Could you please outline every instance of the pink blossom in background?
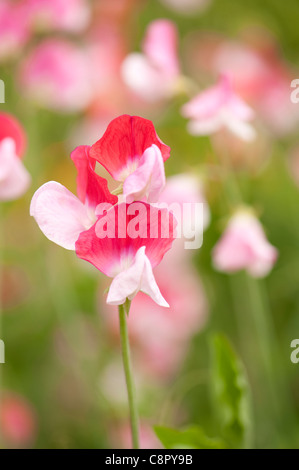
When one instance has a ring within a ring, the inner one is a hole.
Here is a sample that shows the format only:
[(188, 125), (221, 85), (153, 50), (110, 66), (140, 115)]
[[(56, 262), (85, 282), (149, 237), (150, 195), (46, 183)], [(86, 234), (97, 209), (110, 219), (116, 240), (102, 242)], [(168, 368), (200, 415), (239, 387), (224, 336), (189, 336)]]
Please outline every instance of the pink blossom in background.
[(14, 3), (9, 0), (0, 0), (0, 61), (10, 59), (21, 52), (23, 48), (26, 44), (30, 36), (29, 18), (28, 18), (26, 5), (21, 2)]
[(237, 93), (253, 107), (257, 114), (265, 123), (271, 131), (278, 135), (285, 135), (295, 130), (299, 120), (299, 114), (298, 107), (291, 103), (290, 96), (290, 84), (296, 73), (282, 58), (273, 38), (266, 32), (253, 31), (249, 33), (247, 39), (243, 41), (232, 41), (212, 33), (196, 36), (189, 46), (189, 60), (193, 62), (192, 68), (200, 75), (205, 71), (216, 75), (224, 72), (228, 74)]
[(32, 26), (39, 30), (59, 30), (73, 32), (77, 33), (86, 28), (89, 22), (91, 15), (90, 5), (88, 0), (25, 0), (26, 8), (30, 17), (30, 21)]
[(95, 160), (90, 157), (90, 146), (82, 146), (75, 149), (71, 156), (78, 171), (77, 186), (78, 198), (62, 185), (53, 181), (46, 183), (37, 190), (32, 199), (30, 209), (30, 214), (34, 217), (42, 231), (48, 239), (65, 248), (71, 250), (75, 250), (75, 244), (79, 237), (80, 233), (85, 231), (94, 225), (97, 219), (96, 212), (97, 205), (103, 203), (115, 204), (117, 201), (117, 197), (110, 194), (106, 180), (95, 173)]
[(253, 119), (254, 115), (252, 110), (234, 91), (231, 81), (227, 75), (222, 75), (216, 85), (202, 92), (182, 107), (182, 113), (185, 118), (190, 119), (188, 126), (189, 132), (193, 135), (210, 135), (224, 128), (226, 128), (241, 139), (248, 141), (255, 139), (255, 131), (249, 122)]
[(261, 224), (251, 211), (241, 210), (231, 218), (225, 231), (215, 247), (213, 251), (213, 262), (216, 269), (228, 273), (245, 270), (254, 277), (263, 277), (267, 275), (275, 264), (278, 254), (277, 249), (268, 242)]
[(16, 119), (12, 116), (6, 113), (0, 113), (0, 201), (7, 201), (16, 199), (22, 196), (27, 190), (31, 182), (31, 178), (28, 172), (25, 168), (21, 160), (25, 149), (25, 144), (26, 140), (24, 131)]
[(149, 202), (157, 202), (165, 184), (164, 161), (169, 158), (170, 152), (170, 148), (160, 140), (151, 121), (135, 116), (124, 115), (115, 119), (110, 123), (101, 139), (91, 147), (91, 156), (101, 164), (110, 174), (115, 180), (123, 183), (123, 193), (129, 203), (135, 200), (146, 200)]
[(1, 435), (8, 444), (13, 447), (23, 447), (32, 444), (36, 436), (37, 426), (35, 413), (30, 404), (22, 397), (13, 393), (5, 393), (1, 399), (0, 414), (0, 427)]
[(206, 9), (210, 4), (212, 0), (183, 0), (185, 1), (179, 0), (161, 0), (162, 3), (181, 14), (186, 15), (192, 15), (195, 13), (200, 12)]
[(178, 34), (175, 24), (168, 20), (160, 19), (154, 21), (148, 26), (142, 46), (142, 53), (132, 53), (127, 56), (122, 65), (122, 73), (124, 81), (138, 96), (147, 101), (156, 101), (171, 97), (175, 92), (177, 81), (180, 75), (180, 68), (178, 58)]
[[(165, 188), (159, 198), (159, 202), (168, 204), (174, 214), (178, 223), (178, 227), (177, 232), (182, 234), (174, 242), (172, 250), (167, 253), (165, 258), (169, 266), (173, 264), (176, 268), (180, 269), (180, 264), (189, 261), (194, 251), (190, 249), (186, 250), (185, 241), (189, 240), (183, 234), (187, 235), (190, 228), (198, 238), (208, 226), (210, 222), (210, 210), (206, 199), (204, 193), (200, 178), (188, 173), (183, 173), (167, 178)], [(195, 212), (198, 212), (197, 204), (203, 204), (203, 217), (201, 222), (197, 227), (195, 224)], [(183, 212), (185, 203), (191, 206), (191, 213)]]
[(47, 39), (36, 46), (25, 59), (22, 63), (19, 73), (19, 81), (23, 91), (28, 98), (34, 101), (41, 106), (61, 112), (77, 112), (84, 109), (90, 104), (92, 97), (91, 79), (88, 59), (83, 50), (72, 43), (65, 40), (57, 39)]

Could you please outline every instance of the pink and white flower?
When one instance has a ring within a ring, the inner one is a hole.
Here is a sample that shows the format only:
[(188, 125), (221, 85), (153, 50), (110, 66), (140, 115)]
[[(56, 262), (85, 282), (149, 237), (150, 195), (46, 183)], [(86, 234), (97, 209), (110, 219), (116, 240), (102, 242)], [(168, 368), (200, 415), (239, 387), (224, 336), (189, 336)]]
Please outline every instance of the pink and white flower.
[(68, 41), (59, 39), (47, 39), (42, 42), (34, 49), (31, 52), (21, 65), (19, 80), (22, 87), (27, 97), (31, 99), (41, 106), (61, 112), (75, 112), (84, 109), (90, 104), (92, 97), (91, 79), (88, 64), (88, 60), (83, 50)]
[(176, 27), (170, 20), (159, 19), (151, 23), (148, 27), (142, 47), (142, 53), (135, 53), (129, 54), (122, 64), (122, 74), (125, 82), (138, 96), (147, 101), (155, 101), (171, 97), (175, 91), (177, 81), (180, 75), (180, 70), (177, 47), (178, 36)]
[(164, 188), (165, 182), (164, 162), (170, 155), (170, 148), (160, 140), (151, 121), (135, 116), (124, 115), (112, 120), (102, 138), (91, 147), (90, 155), (96, 160), (106, 169), (115, 180), (120, 182), (123, 186), (123, 194), (128, 202), (135, 200), (146, 200), (149, 202), (158, 202), (159, 196)]
[(60, 30), (77, 33), (82, 31), (87, 26), (91, 16), (90, 6), (88, 5), (88, 1), (84, 0), (26, 0), (26, 6), (30, 16), (30, 20), (31, 24), (40, 30)]
[(252, 141), (255, 137), (255, 131), (249, 122), (254, 116), (253, 110), (234, 92), (231, 82), (227, 75), (222, 75), (218, 83), (214, 86), (202, 92), (182, 107), (182, 112), (183, 116), (189, 119), (188, 130), (193, 135), (209, 135), (225, 128), (240, 138), (246, 141)]
[(224, 233), (213, 250), (213, 263), (217, 270), (230, 273), (241, 270), (245, 270), (254, 277), (264, 277), (269, 273), (276, 261), (278, 254), (277, 249), (270, 244), (267, 240), (261, 224), (254, 214), (249, 211), (241, 210), (232, 217)]
[(13, 200), (22, 196), (27, 190), (30, 184), (31, 180), (29, 173), (25, 168), (21, 160), (25, 147), (25, 134), (22, 128), (15, 118), (5, 113), (0, 113), (0, 200), (5, 201)]
[[(117, 179), (125, 175), (124, 185), (127, 181), (127, 177), (135, 178), (130, 187), (131, 193), (135, 195), (136, 187), (145, 196), (147, 190), (149, 194), (157, 192), (156, 182), (144, 181), (143, 172), (153, 172), (148, 176), (155, 175), (156, 169), (151, 163), (153, 157), (156, 165), (156, 153), (162, 161), (169, 156), (169, 148), (160, 141), (151, 122), (138, 117), (122, 116), (112, 121), (102, 138), (93, 147), (81, 146), (75, 149), (71, 156), (78, 170), (77, 187), (78, 198), (61, 185), (53, 181), (45, 184), (37, 190), (32, 199), (30, 212), (47, 238), (67, 249), (75, 250), (78, 257), (88, 261), (113, 280), (108, 293), (107, 303), (118, 305), (125, 303), (126, 299), (132, 300), (139, 291), (144, 292), (152, 297), (159, 305), (168, 306), (161, 294), (155, 280), (152, 270), (162, 259), (164, 255), (170, 248), (175, 236), (175, 221), (173, 215), (166, 209), (160, 209), (143, 202), (131, 204), (117, 204), (118, 198), (110, 193), (105, 179), (96, 174), (95, 169), (97, 160)], [(145, 183), (147, 187), (141, 191)]]

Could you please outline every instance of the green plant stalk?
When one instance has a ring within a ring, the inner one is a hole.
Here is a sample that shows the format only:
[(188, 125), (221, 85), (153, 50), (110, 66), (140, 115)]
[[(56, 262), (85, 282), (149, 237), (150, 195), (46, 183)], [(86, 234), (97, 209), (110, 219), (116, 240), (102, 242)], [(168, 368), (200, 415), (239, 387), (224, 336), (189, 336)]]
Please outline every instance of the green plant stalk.
[(131, 428), (133, 448), (138, 450), (139, 446), (139, 433), (138, 414), (133, 376), (131, 362), (129, 341), (127, 323), (126, 314), (127, 316), (128, 310), (126, 313), (126, 305), (119, 305), (119, 314), (120, 332), (123, 362), (126, 381), (130, 415)]

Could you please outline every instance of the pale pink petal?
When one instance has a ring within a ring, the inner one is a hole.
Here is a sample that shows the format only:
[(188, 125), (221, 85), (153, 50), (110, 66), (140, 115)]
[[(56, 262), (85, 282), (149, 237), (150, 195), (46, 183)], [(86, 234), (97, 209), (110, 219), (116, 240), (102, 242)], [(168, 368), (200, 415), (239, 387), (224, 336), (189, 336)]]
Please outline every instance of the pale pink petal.
[(253, 141), (256, 137), (256, 132), (253, 126), (247, 122), (244, 121), (239, 119), (234, 115), (228, 112), (224, 114), (223, 120), (223, 124), (235, 135), (241, 139), (247, 142), (249, 142)]
[(179, 67), (177, 49), (178, 36), (175, 24), (171, 21), (163, 19), (159, 19), (154, 21), (148, 26), (143, 45), (143, 50), (146, 56), (154, 66), (163, 71), (166, 76), (176, 77), (179, 73)]
[(137, 95), (145, 101), (152, 102), (160, 100), (166, 97), (168, 93), (169, 87), (160, 71), (153, 66), (143, 54), (137, 53), (132, 53), (127, 56), (123, 62), (121, 69), (122, 77), (126, 85)]
[(214, 249), (213, 254), (213, 260), (215, 267), (221, 271), (228, 272), (234, 272), (243, 269), (247, 270), (253, 277), (263, 277), (271, 270), (277, 258), (278, 254), (276, 248), (271, 245), (266, 238), (264, 231), (259, 221), (250, 213), (240, 211), (231, 219), (226, 230)]
[(128, 177), (125, 181), (123, 187), (123, 193), (126, 197), (126, 201), (129, 203), (135, 200), (142, 200), (144, 199), (149, 202), (157, 202), (162, 191), (163, 191), (165, 184), (165, 174), (163, 158), (160, 149), (155, 145), (153, 145), (144, 152), (137, 170), (130, 175)]
[(5, 201), (16, 199), (22, 196), (26, 192), (30, 185), (31, 181), (31, 177), (20, 159), (16, 154), (16, 149), (15, 142), (10, 138), (5, 138), (0, 144), (0, 200)]
[(34, 217), (40, 228), (48, 239), (65, 248), (71, 250), (75, 250), (75, 244), (81, 232), (89, 229), (95, 221), (95, 217), (80, 200), (76, 197), (68, 190), (60, 184), (52, 181), (45, 184), (37, 190), (32, 199), (30, 210), (30, 215)]
[(144, 246), (139, 248), (136, 254), (133, 262), (130, 267), (118, 274), (113, 280), (110, 287), (107, 299), (107, 303), (113, 305), (120, 305), (125, 303), (126, 299), (132, 300), (140, 290), (150, 296), (155, 302), (162, 306), (168, 307), (169, 306), (161, 294), (155, 280), (152, 270), (151, 264), (145, 253), (146, 246)]

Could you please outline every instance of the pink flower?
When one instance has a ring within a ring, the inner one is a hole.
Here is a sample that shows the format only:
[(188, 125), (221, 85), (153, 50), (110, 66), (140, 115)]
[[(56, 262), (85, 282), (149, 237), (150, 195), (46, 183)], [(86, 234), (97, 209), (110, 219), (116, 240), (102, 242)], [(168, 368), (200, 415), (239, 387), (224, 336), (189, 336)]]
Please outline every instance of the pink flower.
[(15, 118), (5, 113), (0, 113), (0, 200), (5, 201), (16, 199), (24, 194), (30, 185), (31, 179), (21, 160), (25, 147), (25, 133)]
[(224, 128), (226, 128), (234, 134), (243, 140), (250, 141), (255, 138), (255, 132), (249, 121), (253, 118), (254, 114), (250, 107), (233, 91), (232, 85), (227, 75), (222, 75), (217, 85), (210, 88), (199, 94), (189, 102), (183, 106), (182, 111), (183, 116), (191, 120), (188, 126), (189, 132), (194, 135), (207, 135), (212, 134)]
[(0, 417), (0, 426), (1, 434), (7, 443), (13, 446), (25, 446), (29, 444), (34, 440), (37, 426), (35, 414), (31, 406), (23, 397), (10, 393), (5, 395), (1, 398)]
[(102, 138), (91, 147), (91, 156), (104, 166), (114, 179), (123, 184), (123, 192), (127, 202), (146, 199), (149, 202), (157, 202), (165, 184), (164, 161), (170, 156), (170, 148), (163, 143), (159, 138), (151, 121), (139, 117), (124, 115), (117, 118), (110, 123)]
[(86, 0), (26, 0), (26, 6), (30, 15), (32, 24), (42, 30), (60, 30), (74, 32), (80, 32), (87, 26), (91, 15), (90, 8)]
[(29, 24), (26, 6), (20, 2), (15, 3), (8, 0), (0, 0), (0, 60), (4, 60), (9, 59), (19, 53), (28, 41), (30, 35), (29, 30)]
[(36, 220), (40, 228), (48, 239), (69, 250), (75, 250), (75, 244), (81, 232), (89, 229), (97, 221), (96, 210), (97, 205), (102, 203), (115, 204), (117, 201), (117, 197), (110, 194), (107, 185), (107, 181), (95, 173), (94, 169), (96, 164), (95, 160), (91, 158), (89, 152), (91, 147), (87, 146), (76, 147), (71, 156), (78, 170), (77, 185), (78, 198), (62, 185), (53, 181), (46, 183), (37, 190), (32, 199), (30, 209), (30, 213)]
[(291, 90), (290, 86), (292, 79), (298, 75), (282, 58), (278, 47), (273, 38), (269, 36), (269, 32), (255, 29), (246, 32), (246, 41), (242, 42), (233, 41), (214, 35), (197, 36), (193, 43), (190, 58), (195, 69), (212, 73), (213, 75), (225, 72), (229, 74), (235, 90), (242, 98), (248, 102), (271, 131), (277, 135), (285, 135), (295, 130), (299, 120), (298, 106), (294, 106), (290, 99)]
[(176, 82), (180, 74), (180, 69), (177, 54), (177, 31), (175, 26), (171, 21), (162, 19), (152, 22), (148, 27), (142, 49), (143, 53), (135, 53), (129, 54), (123, 63), (122, 72), (125, 83), (138, 95), (142, 98), (148, 101), (155, 101), (171, 97), (175, 91)]
[[(115, 305), (123, 304), (128, 297), (131, 301), (140, 290), (151, 296), (159, 305), (168, 306), (161, 294), (153, 276), (152, 268), (159, 264), (165, 254), (170, 248), (175, 236), (175, 221), (173, 215), (165, 209), (159, 209), (143, 202), (128, 204), (124, 203), (115, 205), (119, 200), (108, 191), (107, 181), (95, 173), (96, 159), (118, 178), (126, 172), (125, 184), (135, 178), (129, 189), (139, 190), (145, 182), (143, 172), (150, 171), (156, 176), (156, 168), (151, 163), (152, 157), (157, 165), (156, 154), (162, 161), (169, 156), (169, 148), (160, 141), (151, 122), (138, 117), (122, 116), (112, 121), (102, 138), (93, 147), (85, 146), (77, 147), (71, 156), (78, 170), (77, 187), (78, 199), (63, 186), (55, 182), (47, 183), (37, 190), (32, 199), (30, 212), (47, 238), (67, 249), (76, 250), (77, 256), (88, 261), (113, 280), (108, 293), (107, 303)], [(146, 190), (150, 193), (157, 191), (156, 183), (148, 181)]]
[(88, 106), (92, 98), (91, 79), (88, 66), (88, 60), (83, 51), (71, 43), (64, 40), (56, 39), (47, 39), (32, 50), (30, 54), (21, 65), (20, 74), (20, 83), (28, 97), (44, 107), (62, 112), (74, 112), (82, 110)]
[[(166, 252), (170, 249), (175, 236), (175, 222), (173, 216), (165, 209), (159, 209), (141, 201), (130, 204), (121, 203), (108, 209), (104, 217), (100, 217), (95, 225), (89, 230), (81, 233), (76, 243), (76, 250), (77, 256), (91, 263), (99, 270), (109, 277), (113, 278), (108, 294), (107, 303), (113, 305), (122, 305), (127, 299), (132, 300), (140, 290), (150, 296), (157, 304), (165, 307), (169, 306), (161, 294), (154, 277), (152, 269), (160, 263)], [(157, 232), (152, 235), (153, 225), (156, 225)], [(136, 211), (138, 211), (138, 216), (136, 229)]]
[(266, 238), (261, 224), (251, 212), (243, 210), (236, 213), (230, 220), (225, 232), (220, 240), (215, 247), (213, 253), (213, 261), (216, 269), (229, 273), (245, 269), (252, 277), (263, 277), (267, 275), (275, 263), (278, 255), (276, 248), (271, 245)]

